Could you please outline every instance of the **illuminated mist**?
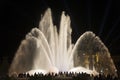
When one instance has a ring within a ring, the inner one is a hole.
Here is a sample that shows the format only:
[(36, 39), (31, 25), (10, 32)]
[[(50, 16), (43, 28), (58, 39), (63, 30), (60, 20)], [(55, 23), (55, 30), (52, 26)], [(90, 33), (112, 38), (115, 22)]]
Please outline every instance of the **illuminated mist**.
[(112, 74), (116, 75), (116, 69), (113, 62), (109, 52), (105, 45), (102, 42), (93, 32), (89, 31), (88, 31), (84, 33), (80, 37), (75, 44), (72, 43), (71, 38), (71, 34), (72, 30), (70, 26), (70, 17), (63, 12), (61, 16), (61, 19), (59, 32), (58, 34), (57, 28), (54, 24), (53, 26), (51, 11), (49, 8), (45, 13), (40, 22), (38, 28), (33, 28), (30, 33), (27, 34), (25, 38), (21, 43), (21, 44), (18, 49), (9, 70), (9, 75), (11, 75), (15, 73), (19, 74), (20, 73), (28, 72), (28, 73), (32, 74), (36, 72), (41, 72), (45, 74), (49, 72), (53, 72), (58, 73), (59, 71), (64, 72), (64, 71), (73, 72), (77, 72), (77, 73), (81, 72), (85, 72), (89, 74), (97, 74), (99, 73)]

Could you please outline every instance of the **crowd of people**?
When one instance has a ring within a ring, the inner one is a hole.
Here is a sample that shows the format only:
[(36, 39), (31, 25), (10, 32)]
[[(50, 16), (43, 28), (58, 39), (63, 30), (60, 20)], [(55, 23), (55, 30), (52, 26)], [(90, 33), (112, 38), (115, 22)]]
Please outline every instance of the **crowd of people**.
[(16, 75), (10, 76), (12, 77), (6, 76), (0, 77), (0, 80), (119, 80), (119, 77), (115, 76), (114, 77), (111, 75), (102, 75), (104, 74), (100, 75), (102, 74), (96, 75), (96, 76), (84, 73), (70, 73), (66, 72), (62, 73), (64, 72), (59, 72), (58, 74), (52, 73), (45, 74), (45, 75), (41, 73), (37, 74), (35, 73), (34, 75), (30, 75), (28, 72), (27, 74), (23, 73), (19, 74), (15, 76)]

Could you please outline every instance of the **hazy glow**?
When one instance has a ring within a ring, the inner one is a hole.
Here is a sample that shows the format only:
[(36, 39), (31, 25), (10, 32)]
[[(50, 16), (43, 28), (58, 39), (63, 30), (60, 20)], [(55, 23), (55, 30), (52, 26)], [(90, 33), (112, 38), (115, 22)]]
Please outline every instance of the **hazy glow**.
[(9, 70), (9, 75), (12, 75), (14, 72), (19, 73), (28, 72), (31, 74), (35, 72), (40, 72), (44, 73), (53, 72), (57, 73), (60, 71), (64, 72), (65, 71), (81, 72), (85, 72), (89, 74), (98, 74), (102, 69), (105, 73), (109, 73), (114, 74), (116, 69), (110, 56), (110, 54), (108, 50), (104, 44), (102, 42), (93, 32), (89, 31), (86, 32), (82, 35), (80, 37), (75, 44), (72, 43), (71, 38), (71, 34), (72, 30), (70, 26), (70, 18), (67, 14), (67, 17), (64, 12), (62, 13), (61, 18), (59, 33), (58, 32), (57, 28), (54, 24), (53, 26), (51, 10), (49, 8), (45, 13), (41, 20), (39, 24), (39, 28), (33, 28), (30, 33), (28, 33), (23, 41), (22, 41), (16, 54)]
[(77, 67), (72, 69), (68, 72), (80, 73), (85, 73), (89, 74), (98, 75), (99, 73), (94, 70), (90, 70), (83, 67)]

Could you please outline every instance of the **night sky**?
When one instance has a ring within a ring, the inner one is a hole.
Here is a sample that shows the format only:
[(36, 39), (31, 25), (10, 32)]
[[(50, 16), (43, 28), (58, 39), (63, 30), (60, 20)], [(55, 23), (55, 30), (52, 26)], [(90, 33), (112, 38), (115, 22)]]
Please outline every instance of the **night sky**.
[(45, 11), (48, 7), (51, 8), (53, 15), (53, 21), (55, 25), (59, 26), (60, 16), (62, 11), (64, 11), (70, 16), (71, 20), (72, 34), (73, 42), (74, 44), (81, 34), (82, 34), (86, 31), (93, 31), (96, 35), (100, 37), (103, 42), (108, 48), (112, 56), (113, 55), (118, 55), (120, 56), (120, 13), (120, 4), (119, 0), (32, 0), (34, 1), (28, 0), (29, 1), (25, 0), (1, 0), (0, 3), (0, 38), (0, 58), (7, 56), (8, 58), (12, 60), (13, 57), (19, 46), (21, 42), (25, 37), (25, 35), (29, 32), (30, 32), (33, 27), (38, 27), (39, 22), (41, 18), (41, 14), (44, 14)]

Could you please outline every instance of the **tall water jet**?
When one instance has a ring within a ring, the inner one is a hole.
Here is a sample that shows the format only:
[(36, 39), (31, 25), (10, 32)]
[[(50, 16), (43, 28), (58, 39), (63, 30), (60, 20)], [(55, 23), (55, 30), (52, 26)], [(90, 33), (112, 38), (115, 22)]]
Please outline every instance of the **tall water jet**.
[[(93, 32), (89, 31), (86, 32), (82, 35), (80, 37), (75, 44), (72, 43), (71, 38), (71, 34), (72, 30), (70, 26), (70, 18), (67, 14), (67, 17), (64, 12), (62, 12), (60, 25), (59, 34), (55, 25), (53, 25), (51, 10), (49, 8), (45, 13), (40, 22), (38, 28), (33, 28), (30, 33), (27, 34), (25, 38), (21, 43), (16, 53), (10, 68), (9, 71), (9, 75), (15, 74), (14, 73), (14, 72), (18, 74), (20, 73), (27, 72), (31, 73), (38, 72), (46, 73), (49, 72), (57, 72), (62, 71), (62, 72), (66, 71), (79, 72), (85, 72), (89, 74), (99, 73), (103, 72), (106, 74), (112, 74), (116, 75), (116, 69), (113, 62), (109, 52), (107, 48), (102, 42)], [(108, 59), (104, 61), (103, 60), (103, 59)]]

